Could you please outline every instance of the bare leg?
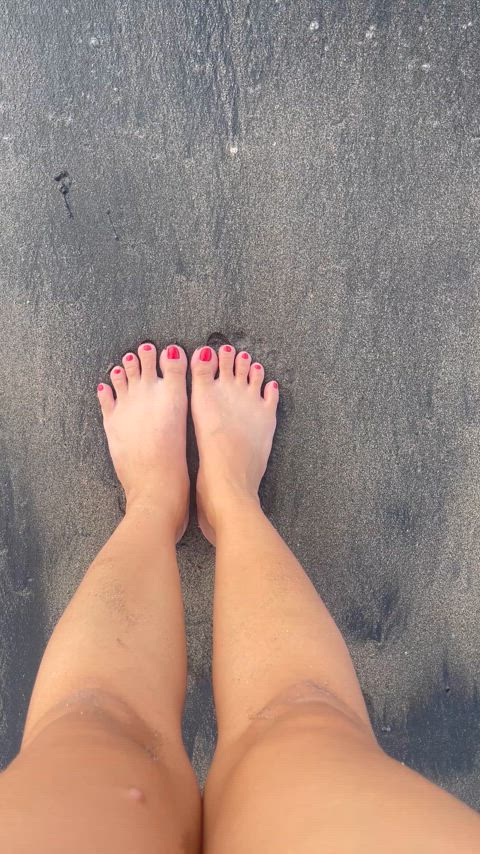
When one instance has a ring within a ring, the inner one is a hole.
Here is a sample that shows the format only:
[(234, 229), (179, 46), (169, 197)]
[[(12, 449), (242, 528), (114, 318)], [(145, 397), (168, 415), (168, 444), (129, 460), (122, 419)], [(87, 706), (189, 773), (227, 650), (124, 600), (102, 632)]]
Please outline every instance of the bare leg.
[(274, 383), (267, 384), (262, 398), (263, 368), (250, 365), (250, 358), (224, 347), (219, 352), (220, 376), (214, 381), (218, 356), (197, 351), (192, 358), (192, 407), (200, 455), (200, 469), (197, 487), (201, 527), (217, 547), (215, 592), (213, 680), (219, 730), (217, 749), (205, 792), (205, 838), (207, 854), (229, 853), (270, 854), (319, 852), (471, 852), (480, 841), (480, 821), (475, 813), (413, 772), (385, 756), (375, 741), (355, 672), (341, 634), (298, 562), (261, 511), (256, 493), (270, 453), (278, 394)]
[(164, 379), (157, 378), (157, 350), (148, 344), (139, 348), (140, 363), (135, 354), (128, 354), (111, 375), (117, 398), (115, 402), (109, 385), (98, 389), (111, 456), (127, 496), (127, 514), (86, 574), (78, 590), (55, 629), (44, 656), (34, 688), (20, 754), (1, 777), (0, 849), (11, 852), (119, 852), (197, 852), (200, 838), (200, 800), (196, 782), (182, 744), (181, 719), (186, 681), (186, 658), (183, 610), (174, 545), (186, 526), (189, 487), (185, 456), (186, 396), (186, 356), (180, 348), (164, 350), (159, 358)]

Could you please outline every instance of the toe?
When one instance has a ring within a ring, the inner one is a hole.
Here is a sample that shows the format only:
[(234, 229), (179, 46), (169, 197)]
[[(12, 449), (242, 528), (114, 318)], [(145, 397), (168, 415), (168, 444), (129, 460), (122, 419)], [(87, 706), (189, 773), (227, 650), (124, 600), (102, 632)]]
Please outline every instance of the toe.
[(274, 380), (267, 383), (264, 390), (264, 398), (266, 403), (275, 411), (278, 405), (279, 395), (279, 387), (277, 381)]
[(263, 367), (260, 363), (256, 362), (251, 365), (248, 378), (249, 386), (251, 388), (258, 393), (260, 392), (262, 384), (264, 377), (264, 371)]
[(235, 362), (235, 376), (238, 380), (246, 383), (251, 363), (251, 356), (247, 352), (243, 351), (236, 356)]
[(235, 350), (231, 345), (227, 344), (220, 347), (218, 355), (219, 363), (219, 373), (221, 379), (233, 379), (233, 372), (235, 356)]
[(117, 398), (121, 398), (127, 391), (127, 381), (125, 371), (122, 367), (117, 365), (111, 370), (110, 374), (110, 378), (116, 394)]
[(115, 404), (112, 390), (110, 386), (106, 384), (100, 383), (97, 388), (97, 393), (102, 413), (104, 417), (110, 413), (114, 408)]
[(195, 350), (191, 360), (191, 368), (194, 381), (213, 381), (218, 367), (218, 358), (216, 353), (211, 347), (203, 346)]
[(167, 381), (171, 381), (176, 383), (180, 382), (184, 384), (187, 366), (187, 358), (183, 349), (177, 345), (171, 344), (165, 348), (161, 353), (159, 362), (163, 377)]
[(124, 356), (122, 360), (128, 381), (128, 385), (133, 384), (140, 379), (140, 368), (139, 361), (137, 357), (134, 353), (129, 352)]
[(155, 346), (151, 342), (146, 342), (141, 344), (138, 350), (141, 366), (141, 378), (148, 381), (156, 380), (158, 378), (157, 369), (157, 354)]

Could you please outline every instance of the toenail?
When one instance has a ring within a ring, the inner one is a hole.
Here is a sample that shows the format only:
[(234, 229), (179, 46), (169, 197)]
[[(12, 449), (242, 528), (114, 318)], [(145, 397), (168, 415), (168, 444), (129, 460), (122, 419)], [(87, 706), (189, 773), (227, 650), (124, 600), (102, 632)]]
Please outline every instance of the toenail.
[(255, 363), (253, 366), (255, 369), (260, 370), (262, 366), (258, 363)]
[(126, 358), (126, 361), (132, 361), (134, 358), (133, 354), (127, 354), (125, 358)]
[(175, 360), (180, 358), (180, 353), (177, 347), (175, 346), (169, 346), (167, 350), (167, 358), (169, 359), (173, 359)]
[(232, 347), (229, 345), (224, 345), (223, 350), (228, 353), (232, 351)]
[(278, 388), (278, 384), (275, 380), (273, 383), (273, 387), (276, 391)]
[(249, 358), (249, 354), (247, 352), (243, 352), (241, 355), (243, 359), (247, 359)]
[(115, 368), (113, 372), (116, 375), (121, 374), (121, 368)]
[(103, 384), (99, 384), (97, 388), (98, 391), (100, 392), (104, 390), (104, 386)]
[(206, 347), (201, 350), (199, 357), (200, 361), (202, 361), (206, 362), (211, 360), (211, 349), (207, 347)]
[(143, 350), (145, 351), (149, 351), (153, 349), (151, 344), (144, 344), (143, 346)]

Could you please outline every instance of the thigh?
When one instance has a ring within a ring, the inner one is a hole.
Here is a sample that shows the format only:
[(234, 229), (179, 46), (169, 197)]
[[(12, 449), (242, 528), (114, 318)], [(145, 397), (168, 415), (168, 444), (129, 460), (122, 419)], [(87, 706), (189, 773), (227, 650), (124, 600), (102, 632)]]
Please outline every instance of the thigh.
[(337, 709), (309, 705), (284, 713), (278, 719), (253, 723), (249, 732), (235, 744), (219, 745), (206, 789), (205, 812), (205, 854), (319, 854), (356, 854), (388, 851), (397, 854), (468, 854), (480, 848), (480, 819), (474, 812), (415, 773), (386, 756), (378, 747), (369, 729)]
[(196, 853), (199, 847), (200, 805), (196, 782), (181, 745), (163, 744), (157, 756), (111, 721), (82, 718), (83, 714), (73, 714), (52, 722), (33, 739), (0, 777), (0, 850), (12, 854), (66, 854), (158, 854)]

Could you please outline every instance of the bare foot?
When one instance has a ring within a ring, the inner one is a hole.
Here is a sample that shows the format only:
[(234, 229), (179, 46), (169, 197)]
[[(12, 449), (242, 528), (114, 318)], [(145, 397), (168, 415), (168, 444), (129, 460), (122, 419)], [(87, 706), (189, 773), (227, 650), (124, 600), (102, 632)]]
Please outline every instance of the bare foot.
[(187, 407), (186, 380), (187, 356), (180, 347), (172, 345), (162, 350), (159, 361), (163, 379), (157, 376), (157, 352), (153, 344), (145, 343), (138, 348), (138, 356), (128, 352), (123, 359), (123, 367), (116, 365), (109, 374), (116, 394), (115, 400), (111, 387), (105, 384), (99, 385), (98, 392), (110, 453), (118, 477), (126, 493), (127, 507), (140, 503), (146, 508), (160, 509), (174, 529), (177, 540), (183, 535), (188, 521), (189, 480), (186, 459), (186, 421)]
[[(218, 515), (228, 500), (258, 499), (258, 488), (266, 469), (276, 425), (276, 411), (279, 397), (278, 384), (274, 381), (267, 383), (262, 397), (261, 391), (264, 374), (263, 367), (257, 363), (251, 364), (251, 356), (243, 351), (236, 356), (233, 347), (226, 345), (220, 348), (219, 355), (210, 347), (199, 348), (194, 353), (191, 362), (193, 380), (192, 387), (192, 411), (200, 459), (200, 465), (197, 483), (197, 504), (199, 523), (204, 534), (211, 542), (215, 542), (215, 531)], [(214, 378), (219, 366), (219, 378)]]

